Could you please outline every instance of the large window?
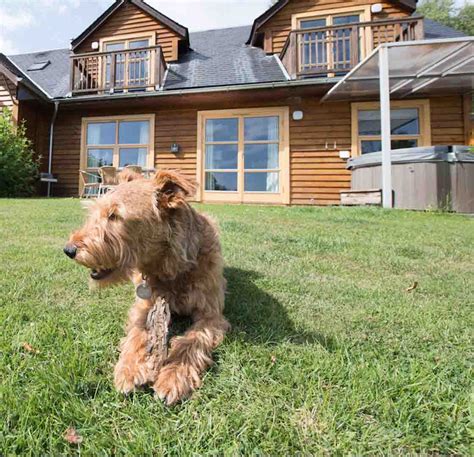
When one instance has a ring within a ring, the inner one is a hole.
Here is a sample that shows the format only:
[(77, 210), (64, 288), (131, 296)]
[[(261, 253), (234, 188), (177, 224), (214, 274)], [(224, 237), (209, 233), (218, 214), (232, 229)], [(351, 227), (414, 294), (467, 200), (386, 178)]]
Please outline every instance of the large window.
[[(391, 144), (392, 150), (402, 149), (421, 146), (427, 146), (431, 144), (430, 125), (430, 113), (428, 101), (393, 101), (391, 108), (391, 136), (392, 140)], [(378, 103), (354, 103), (352, 107), (353, 139), (353, 156), (380, 151), (382, 147), (381, 136), (381, 124), (380, 109)]]
[(279, 202), (286, 203), (288, 188), (287, 180), (288, 170), (288, 110), (284, 108), (207, 112), (200, 113), (200, 123), (202, 143), (199, 149), (202, 163), (200, 180), (202, 181), (203, 192), (206, 200), (211, 200)]
[(127, 116), (112, 118), (83, 118), (83, 147), (81, 159), (81, 168), (92, 174), (96, 174), (99, 168), (105, 166), (113, 166), (117, 168), (121, 168), (131, 165), (137, 165), (146, 168), (152, 168), (154, 159), (153, 141), (154, 137), (154, 115)]

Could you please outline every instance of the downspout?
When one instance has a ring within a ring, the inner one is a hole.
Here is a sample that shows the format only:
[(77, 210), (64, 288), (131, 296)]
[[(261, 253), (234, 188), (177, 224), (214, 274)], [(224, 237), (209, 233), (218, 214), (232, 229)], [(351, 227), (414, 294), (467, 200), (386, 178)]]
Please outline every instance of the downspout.
[[(59, 108), (59, 102), (54, 102), (54, 112), (51, 121), (50, 127), (49, 146), (48, 168), (48, 172), (50, 179), (52, 176), (52, 165), (53, 151), (54, 129), (55, 123), (57, 116)], [(51, 189), (51, 182), (47, 182), (47, 197), (50, 197)]]

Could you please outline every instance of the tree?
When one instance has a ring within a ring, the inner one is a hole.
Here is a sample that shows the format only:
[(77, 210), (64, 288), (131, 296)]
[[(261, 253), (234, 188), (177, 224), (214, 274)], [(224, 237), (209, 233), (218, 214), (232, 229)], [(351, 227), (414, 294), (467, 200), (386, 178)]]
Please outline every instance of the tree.
[(417, 10), (421, 14), (426, 17), (461, 31), (469, 35), (474, 35), (474, 4), (467, 0), (461, 8), (457, 8), (454, 0), (423, 0)]
[(26, 130), (24, 124), (16, 126), (12, 123), (12, 113), (8, 108), (4, 108), (0, 113), (0, 197), (18, 197), (31, 196), (35, 189), (34, 185), (38, 175), (38, 161), (34, 159), (31, 142), (26, 137)]

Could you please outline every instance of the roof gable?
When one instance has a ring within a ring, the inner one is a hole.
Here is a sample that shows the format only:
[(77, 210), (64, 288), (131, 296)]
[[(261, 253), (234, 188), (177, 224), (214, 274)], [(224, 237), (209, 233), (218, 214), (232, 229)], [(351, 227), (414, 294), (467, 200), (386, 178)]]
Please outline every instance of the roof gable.
[(187, 28), (176, 22), (153, 8), (142, 0), (117, 0), (86, 29), (77, 37), (71, 41), (71, 45), (73, 51), (79, 46), (93, 33), (102, 25), (117, 11), (125, 4), (131, 4), (138, 8), (142, 11), (167, 27), (182, 38), (188, 43), (189, 41), (189, 33)]
[[(289, 4), (291, 0), (279, 0), (274, 4), (266, 11), (254, 21), (249, 38), (247, 42), (248, 45), (252, 45), (255, 44), (256, 33), (258, 29), (262, 26), (268, 21), (276, 14)], [(413, 13), (416, 9), (416, 5), (418, 0), (392, 0), (392, 2)]]

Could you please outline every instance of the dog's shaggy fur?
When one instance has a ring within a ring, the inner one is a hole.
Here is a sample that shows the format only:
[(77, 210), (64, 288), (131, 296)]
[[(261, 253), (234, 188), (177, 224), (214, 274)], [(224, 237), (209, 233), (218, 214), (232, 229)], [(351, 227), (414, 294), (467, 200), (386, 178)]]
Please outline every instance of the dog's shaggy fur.
[(140, 386), (150, 384), (158, 396), (168, 404), (173, 404), (191, 394), (201, 383), (200, 376), (212, 362), (212, 351), (221, 343), (229, 326), (223, 315), (225, 284), (223, 273), (223, 261), (218, 233), (215, 225), (207, 216), (197, 213), (185, 199), (196, 191), (194, 184), (176, 171), (159, 171), (152, 180), (141, 179), (123, 183), (95, 203), (84, 226), (72, 234), (66, 247), (78, 263), (90, 269), (92, 281), (101, 286), (131, 279), (136, 286), (146, 278), (156, 296), (164, 296), (174, 314), (192, 316), (193, 324), (183, 336), (172, 338), (167, 359), (158, 374), (152, 373), (147, 362), (147, 345), (146, 318), (154, 300), (137, 299), (130, 311), (126, 335), (121, 345), (121, 354), (115, 369), (115, 386), (120, 392), (128, 393)]

